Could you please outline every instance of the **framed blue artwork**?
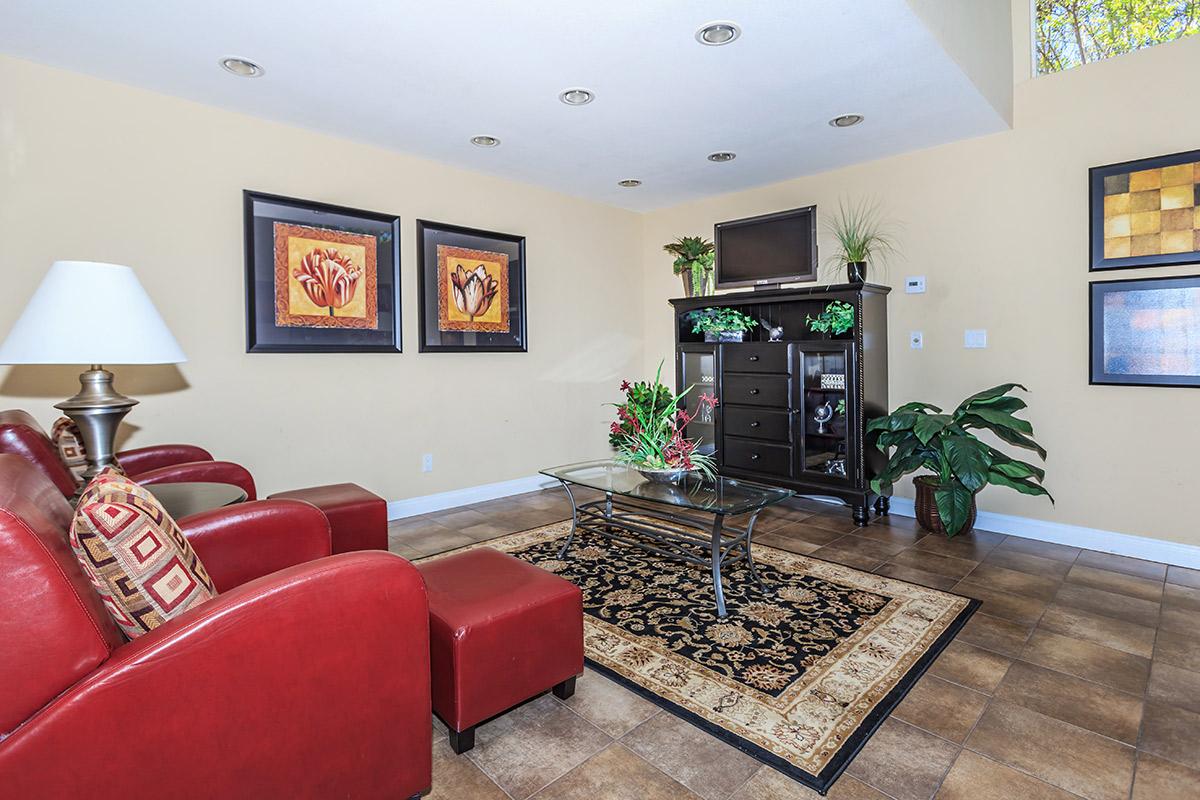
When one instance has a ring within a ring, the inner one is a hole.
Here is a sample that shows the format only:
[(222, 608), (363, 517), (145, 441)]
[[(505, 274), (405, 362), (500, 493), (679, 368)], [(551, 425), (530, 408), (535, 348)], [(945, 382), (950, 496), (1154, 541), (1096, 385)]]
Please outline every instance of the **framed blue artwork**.
[(1200, 387), (1200, 275), (1194, 276), (1090, 282), (1090, 384), (1147, 386)]

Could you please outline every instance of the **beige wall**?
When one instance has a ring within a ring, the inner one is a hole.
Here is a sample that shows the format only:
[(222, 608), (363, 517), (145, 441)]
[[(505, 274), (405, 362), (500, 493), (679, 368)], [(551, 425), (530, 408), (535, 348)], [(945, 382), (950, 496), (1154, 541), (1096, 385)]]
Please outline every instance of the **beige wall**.
[[(1060, 74), (1017, 83), (1014, 130), (652, 213), (646, 217), (643, 250), (647, 287), (644, 370), (672, 352), (671, 312), (665, 301), (681, 288), (660, 245), (681, 234), (711, 234), (713, 222), (815, 203), (828, 212), (841, 198), (878, 197), (889, 217), (903, 224), (898, 237), (904, 259), (891, 265), (887, 282), (900, 287), (906, 275), (927, 275), (928, 293), (913, 296), (896, 291), (889, 298), (890, 399), (893, 406), (916, 398), (951, 406), (973, 391), (1009, 380), (1029, 386), (1030, 419), (1049, 454), (1047, 484), (1059, 504), (989, 488), (980, 499), (983, 509), (1200, 545), (1192, 498), (1200, 486), (1195, 467), (1200, 446), (1200, 394), (1187, 389), (1087, 386), (1087, 173), (1088, 167), (1200, 147), (1200, 105), (1195, 102), (1194, 76), (1200, 72), (1200, 36)], [(1123, 271), (1094, 278), (1143, 277), (1200, 273), (1196, 267)], [(965, 328), (987, 328), (988, 349), (964, 350)], [(924, 330), (925, 350), (908, 349), (907, 333)], [(1013, 30), (1028, 30), (1028, 19), (1016, 15)], [(834, 249), (827, 236), (821, 236), (822, 253)]]
[[(171, 441), (195, 442), (252, 468), (263, 491), (353, 479), (391, 500), (526, 476), (544, 465), (605, 454), (606, 402), (617, 398), (616, 384), (640, 364), (641, 300), (638, 292), (640, 219), (637, 215), (524, 185), (33, 64), (0, 57), (0, 327), (6, 331), (54, 259), (108, 260), (133, 266), (188, 355), (189, 362), (176, 368), (118, 368), (118, 387), (143, 401), (127, 419), (136, 427), (125, 446)], [(241, 191), (247, 188), (397, 214), (402, 218), (403, 354), (245, 354)], [(415, 221), (417, 217), (527, 235), (529, 352), (525, 354), (417, 354)], [(77, 368), (0, 367), (0, 407), (26, 407), (48, 424), (56, 415), (50, 404), (75, 392)], [(421, 453), (434, 454), (434, 472), (420, 473)]]

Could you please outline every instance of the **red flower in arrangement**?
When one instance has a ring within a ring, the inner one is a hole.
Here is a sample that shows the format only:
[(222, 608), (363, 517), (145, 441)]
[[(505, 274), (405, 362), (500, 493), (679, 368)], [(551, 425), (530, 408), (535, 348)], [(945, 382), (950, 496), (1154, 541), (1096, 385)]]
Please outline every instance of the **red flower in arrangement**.
[(332, 248), (316, 248), (303, 257), (299, 268), (293, 270), (293, 275), (300, 284), (310, 301), (316, 306), (329, 309), (329, 315), (333, 316), (334, 309), (344, 307), (352, 300), (363, 272), (355, 267), (350, 257)]
[(630, 383), (626, 380), (623, 380), (620, 386), (620, 390), (623, 392), (628, 392), (632, 387)]

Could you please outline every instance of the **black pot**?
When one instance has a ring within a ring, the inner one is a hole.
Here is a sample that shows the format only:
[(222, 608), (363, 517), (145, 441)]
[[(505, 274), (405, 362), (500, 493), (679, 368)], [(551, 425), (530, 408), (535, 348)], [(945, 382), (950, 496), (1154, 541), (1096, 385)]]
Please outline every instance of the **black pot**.
[(866, 281), (867, 267), (867, 262), (846, 262), (847, 269), (848, 281), (851, 283), (862, 283)]

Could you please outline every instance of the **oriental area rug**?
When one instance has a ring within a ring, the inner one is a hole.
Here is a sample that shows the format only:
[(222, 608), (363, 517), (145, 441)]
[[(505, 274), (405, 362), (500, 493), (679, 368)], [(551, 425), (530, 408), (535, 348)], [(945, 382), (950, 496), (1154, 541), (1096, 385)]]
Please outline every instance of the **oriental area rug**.
[(512, 554), (578, 584), (583, 592), (585, 649), (588, 664), (636, 692), (822, 794), (978, 607), (978, 601), (755, 543), (754, 560), (767, 591), (756, 586), (742, 563), (725, 567), (726, 618), (717, 617), (709, 570), (696, 565), (670, 560), (581, 529), (565, 559), (559, 560), (556, 552), (570, 529), (570, 521), (505, 536), (465, 548), (490, 547)]

